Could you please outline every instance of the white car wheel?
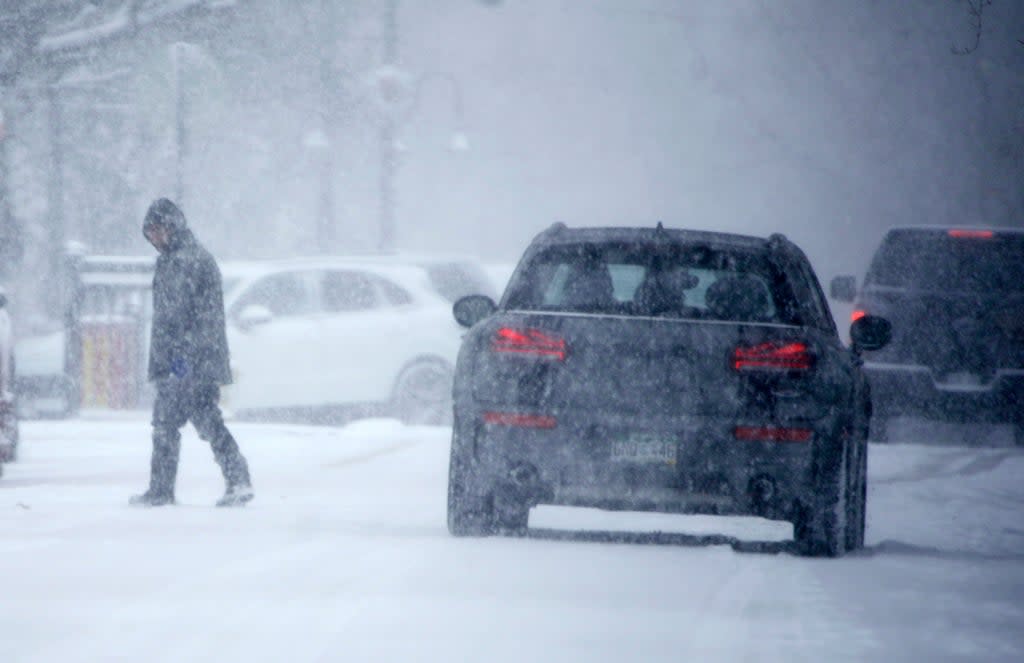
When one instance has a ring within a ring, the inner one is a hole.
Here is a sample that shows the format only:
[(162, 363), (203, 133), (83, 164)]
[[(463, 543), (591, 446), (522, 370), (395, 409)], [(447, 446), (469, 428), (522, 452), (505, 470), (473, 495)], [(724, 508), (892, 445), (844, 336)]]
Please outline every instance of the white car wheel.
[(409, 366), (403, 370), (396, 382), (392, 398), (391, 413), (406, 424), (429, 425), (450, 425), (452, 418), (452, 390), (453, 370), (443, 361), (420, 361)]

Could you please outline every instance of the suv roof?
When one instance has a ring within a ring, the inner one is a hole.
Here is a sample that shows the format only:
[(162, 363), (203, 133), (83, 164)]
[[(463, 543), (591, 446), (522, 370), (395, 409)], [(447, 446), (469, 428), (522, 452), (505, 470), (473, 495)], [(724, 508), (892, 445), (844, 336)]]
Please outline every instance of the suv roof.
[(772, 242), (788, 242), (784, 235), (775, 234), (768, 238), (721, 232), (669, 228), (659, 225), (655, 228), (633, 227), (587, 227), (571, 228), (561, 223), (556, 223), (535, 237), (534, 242), (541, 241), (548, 243), (567, 243), (581, 241), (626, 241), (647, 240), (653, 242), (666, 239), (679, 242), (748, 247), (752, 249), (762, 249)]

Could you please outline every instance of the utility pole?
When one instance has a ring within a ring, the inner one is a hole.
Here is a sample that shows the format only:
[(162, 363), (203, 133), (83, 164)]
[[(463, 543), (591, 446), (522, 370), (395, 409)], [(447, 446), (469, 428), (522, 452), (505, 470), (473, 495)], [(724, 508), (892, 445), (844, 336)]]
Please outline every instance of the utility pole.
[[(397, 156), (395, 146), (396, 119), (386, 112), (383, 117), (379, 135), (380, 165), (379, 198), (379, 227), (378, 250), (383, 253), (393, 252), (396, 247), (396, 209), (395, 182), (397, 167)], [(385, 0), (383, 20), (383, 66), (392, 67), (397, 66), (399, 33), (398, 20), (398, 0)]]
[(9, 197), (9, 179), (7, 163), (7, 128), (5, 120), (4, 104), (6, 100), (6, 91), (0, 83), (0, 280), (6, 280), (12, 273), (11, 265), (16, 262), (12, 254), (21, 253), (15, 249), (15, 243), (20, 243), (21, 239), (18, 232), (14, 227), (14, 217), (11, 211), (12, 207)]
[(173, 81), (175, 101), (175, 203), (184, 209), (185, 203), (185, 164), (187, 148), (186, 120), (185, 116), (187, 111), (182, 70), (183, 44), (179, 42), (171, 45), (171, 55), (173, 74)]
[(59, 260), (64, 248), (66, 239), (64, 210), (63, 115), (61, 104), (61, 92), (59, 81), (55, 80), (46, 86), (50, 138), (48, 190), (48, 223), (50, 239), (50, 247), (55, 260)]
[(320, 127), (324, 144), (318, 149), (320, 176), (318, 210), (318, 220), (316, 232), (317, 244), (321, 252), (329, 253), (335, 250), (337, 238), (334, 183), (335, 163), (333, 153), (335, 148), (336, 90), (337, 83), (334, 63), (335, 51), (335, 32), (337, 25), (336, 4), (335, 0), (321, 0), (321, 16), (319, 40)]

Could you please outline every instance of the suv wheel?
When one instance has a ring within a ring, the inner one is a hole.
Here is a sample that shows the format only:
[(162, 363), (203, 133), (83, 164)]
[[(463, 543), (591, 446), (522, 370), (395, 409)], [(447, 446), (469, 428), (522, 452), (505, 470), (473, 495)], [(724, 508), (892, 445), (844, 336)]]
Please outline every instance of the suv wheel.
[(527, 503), (512, 494), (496, 494), (492, 500), (497, 531), (502, 534), (521, 535), (528, 529), (529, 507)]
[(485, 536), (495, 533), (496, 526), (493, 502), (487, 497), (479, 494), (474, 485), (474, 477), (467, 458), (462, 456), (469, 451), (461, 447), (456, 436), (453, 432), (449, 472), (447, 504), (447, 523), (449, 532), (454, 536)]
[(847, 536), (847, 500), (849, 489), (847, 454), (844, 450), (840, 455), (839, 462), (830, 468), (822, 468), (815, 494), (810, 501), (811, 505), (802, 505), (794, 522), (794, 538), (800, 554), (817, 557), (839, 557), (844, 553)]
[(868, 446), (866, 441), (862, 442), (858, 440), (853, 442), (861, 449), (853, 466), (852, 479), (850, 483), (849, 498), (847, 513), (846, 551), (858, 550), (864, 546), (866, 529), (867, 475), (867, 460)]
[(888, 418), (882, 415), (876, 413), (871, 417), (869, 439), (874, 442), (883, 443), (889, 442), (889, 426)]

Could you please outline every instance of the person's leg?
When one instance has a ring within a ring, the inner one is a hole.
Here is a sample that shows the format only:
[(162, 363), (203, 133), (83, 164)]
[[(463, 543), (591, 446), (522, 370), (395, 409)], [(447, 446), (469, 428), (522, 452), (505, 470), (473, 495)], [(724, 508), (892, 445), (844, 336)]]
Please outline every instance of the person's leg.
[(224, 423), (221, 411), (218, 404), (221, 389), (216, 385), (201, 385), (196, 389), (190, 418), (201, 439), (210, 443), (215, 458), (222, 471), (229, 493), (236, 488), (251, 488), (251, 482), (247, 463), (232, 435)]
[(187, 394), (178, 381), (168, 380), (158, 384), (152, 419), (152, 450), (150, 480), (149, 488), (146, 493), (133, 499), (133, 502), (159, 504), (173, 502), (180, 451), (180, 429), (188, 420), (188, 403)]

